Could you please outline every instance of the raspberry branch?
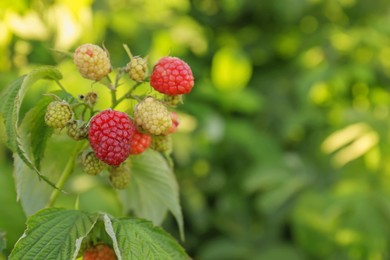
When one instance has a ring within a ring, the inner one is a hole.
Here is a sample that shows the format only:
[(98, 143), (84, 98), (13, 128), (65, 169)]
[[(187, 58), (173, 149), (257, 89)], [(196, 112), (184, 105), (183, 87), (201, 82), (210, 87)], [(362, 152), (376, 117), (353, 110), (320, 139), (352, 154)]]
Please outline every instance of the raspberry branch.
[(59, 80), (54, 81), (56, 82), (56, 83), (61, 89), (63, 91), (66, 93), (68, 93), (64, 87)]
[(131, 99), (138, 100), (139, 102), (139, 98), (135, 96), (132, 95), (132, 94), (136, 89), (139, 86), (144, 82), (137, 82), (132, 86), (128, 92), (118, 99), (117, 98), (116, 103), (113, 104), (112, 108), (114, 108), (120, 104), (120, 103), (126, 99)]
[(57, 183), (56, 182), (56, 187), (58, 187), (58, 189), (54, 189), (50, 196), (49, 201), (47, 205), (47, 207), (52, 207), (55, 203), (60, 193), (73, 170), (74, 168), (75, 162), (78, 155), (81, 151), (87, 147), (87, 143), (85, 142), (81, 142), (76, 145), (76, 146), (73, 152), (70, 156), (68, 161)]

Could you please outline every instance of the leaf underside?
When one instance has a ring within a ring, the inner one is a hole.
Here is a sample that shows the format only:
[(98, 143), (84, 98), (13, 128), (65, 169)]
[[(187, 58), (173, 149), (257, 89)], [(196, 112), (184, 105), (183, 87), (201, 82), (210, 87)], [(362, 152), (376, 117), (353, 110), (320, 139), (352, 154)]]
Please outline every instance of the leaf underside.
[(182, 240), (184, 240), (183, 219), (179, 198), (179, 188), (175, 176), (173, 172), (162, 155), (155, 151), (148, 149), (144, 153), (132, 157), (131, 164), (131, 181), (129, 187), (125, 190), (119, 192), (120, 198), (124, 206), (126, 213), (133, 211), (136, 216), (150, 220), (156, 225), (160, 225), (164, 219), (168, 210), (173, 214), (177, 222)]

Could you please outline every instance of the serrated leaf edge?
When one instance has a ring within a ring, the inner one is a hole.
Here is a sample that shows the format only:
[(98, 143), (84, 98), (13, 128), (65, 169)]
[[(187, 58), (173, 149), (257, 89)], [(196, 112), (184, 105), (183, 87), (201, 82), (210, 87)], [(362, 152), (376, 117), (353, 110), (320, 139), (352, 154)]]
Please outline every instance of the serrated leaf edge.
[(95, 221), (91, 226), (91, 227), (88, 231), (85, 236), (82, 236), (76, 239), (75, 243), (76, 249), (75, 247), (75, 251), (72, 257), (72, 260), (75, 260), (76, 259), (80, 249), (81, 245), (83, 241), (89, 234), (94, 227), (98, 220), (98, 218), (97, 217)]
[[(19, 112), (21, 103), (27, 90), (28, 85), (34, 84), (36, 80), (42, 79), (46, 79), (57, 80), (62, 78), (61, 73), (55, 67), (49, 66), (43, 66), (43, 67), (36, 69), (25, 75), (19, 77), (17, 80), (21, 80), (20, 86), (15, 96), (14, 104), (11, 108), (13, 116), (12, 115), (10, 119), (8, 116), (4, 116), (4, 120), (8, 126), (7, 129), (12, 129), (13, 135), (14, 136), (10, 135), (10, 130), (7, 130), (7, 136), (8, 138), (7, 143), (11, 150), (20, 156), (23, 162), (37, 174), (39, 178), (43, 180), (53, 188), (58, 189), (58, 187), (40, 172), (29, 157), (21, 145), (19, 132), (17, 127), (19, 119)], [(46, 75), (38, 77), (39, 73), (49, 69), (50, 69), (50, 72), (55, 74), (56, 78), (50, 75)], [(8, 122), (9, 119), (14, 122)], [(0, 108), (3, 110), (3, 106)], [(4, 115), (5, 111), (2, 111)], [(11, 126), (7, 124), (12, 124)]]

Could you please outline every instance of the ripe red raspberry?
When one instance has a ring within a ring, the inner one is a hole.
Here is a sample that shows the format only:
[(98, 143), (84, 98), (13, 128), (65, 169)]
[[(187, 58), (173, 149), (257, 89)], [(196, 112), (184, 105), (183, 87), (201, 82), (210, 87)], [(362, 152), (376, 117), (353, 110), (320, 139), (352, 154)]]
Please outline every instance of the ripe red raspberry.
[(45, 117), (45, 121), (48, 126), (58, 129), (60, 129), (64, 128), (71, 119), (73, 115), (73, 112), (70, 107), (69, 104), (63, 101), (52, 101), (48, 106), (46, 110)]
[(151, 137), (150, 135), (139, 132), (136, 126), (134, 124), (133, 128), (131, 142), (130, 154), (134, 155), (135, 154), (139, 154), (143, 152), (150, 146), (151, 142)]
[(108, 53), (100, 47), (96, 45), (92, 44), (83, 44), (76, 49), (74, 53), (74, 62), (78, 70), (83, 77), (89, 79), (93, 80), (98, 81), (104, 77), (111, 72), (111, 66), (109, 58)]
[(194, 78), (191, 69), (187, 63), (176, 57), (165, 57), (160, 59), (154, 67), (150, 79), (150, 85), (156, 90), (161, 93), (169, 95), (174, 95), (185, 94), (190, 92), (194, 84)]
[(145, 76), (147, 71), (147, 63), (146, 59), (143, 58), (138, 56), (134, 56), (136, 57), (131, 58), (130, 62), (127, 64), (126, 68), (128, 72), (130, 78), (135, 81), (140, 82), (144, 81)]
[(166, 134), (168, 130), (172, 125), (171, 116), (165, 105), (161, 102), (151, 97), (147, 97), (147, 98), (138, 104), (135, 109), (134, 114), (134, 120), (137, 125), (143, 130), (151, 134), (156, 135)]
[(107, 245), (105, 244), (99, 244), (97, 245), (92, 247), (86, 250), (83, 255), (83, 260), (116, 260), (117, 258), (115, 253), (113, 249)]
[(97, 157), (108, 165), (117, 166), (127, 159), (130, 153), (130, 148), (132, 129), (132, 122), (126, 113), (108, 109), (101, 112), (93, 117), (90, 123), (88, 135), (90, 144)]
[(119, 167), (117, 167), (110, 169), (110, 172), (109, 179), (112, 185), (115, 189), (125, 189), (128, 187), (130, 180), (130, 168), (126, 165), (122, 165)]
[(89, 175), (96, 175), (98, 174), (104, 169), (105, 165), (102, 161), (97, 158), (94, 152), (91, 151), (86, 154), (85, 155), (83, 159), (84, 172), (88, 174)]

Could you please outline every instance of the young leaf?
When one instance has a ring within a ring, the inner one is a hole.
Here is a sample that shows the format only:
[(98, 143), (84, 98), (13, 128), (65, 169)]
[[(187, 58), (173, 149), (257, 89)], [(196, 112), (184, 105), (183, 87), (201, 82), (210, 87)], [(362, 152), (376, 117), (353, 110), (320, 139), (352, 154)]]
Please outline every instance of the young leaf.
[(160, 153), (147, 149), (143, 154), (132, 157), (132, 175), (129, 187), (123, 191), (119, 191), (120, 197), (124, 205), (124, 208), (127, 212), (133, 210), (136, 216), (150, 220), (156, 225), (160, 225), (165, 217), (167, 210), (171, 211), (177, 221), (180, 233), (182, 239), (184, 239), (183, 220), (179, 199), (179, 190), (177, 182), (172, 170)]
[(10, 260), (29, 259), (75, 259), (78, 253), (79, 245), (84, 237), (86, 237), (96, 223), (99, 215), (75, 210), (70, 210), (51, 208), (40, 211), (27, 220), (27, 229), (23, 235), (16, 244), (9, 257)]
[(120, 257), (117, 259), (190, 259), (190, 258), (176, 240), (163, 230), (162, 228), (153, 226), (151, 222), (145, 220), (132, 218), (127, 218), (111, 219), (106, 215), (104, 215), (104, 219), (106, 231), (111, 237), (114, 243), (114, 248), (117, 254), (120, 252)]
[(7, 145), (13, 152), (18, 154), (20, 158), (44, 180), (49, 184), (55, 188), (55, 185), (42, 175), (34, 165), (28, 154), (26, 153), (21, 145), (18, 129), (19, 113), (20, 107), (27, 89), (33, 85), (38, 79), (47, 79), (58, 80), (62, 78), (61, 74), (55, 67), (43, 67), (33, 71), (26, 75), (22, 76), (17, 79), (7, 88), (2, 97), (2, 104), (0, 108), (4, 118), (7, 137)]
[(17, 131), (19, 115), (20, 106), (22, 102), (24, 96), (28, 88), (32, 86), (37, 80), (42, 79), (47, 79), (58, 80), (62, 78), (61, 74), (56, 68), (52, 67), (43, 67), (32, 71), (28, 75), (24, 75), (15, 80), (6, 90), (2, 98), (2, 102), (1, 111), (3, 113), (4, 117), (7, 135), (7, 144), (12, 151), (16, 153), (18, 133)]
[(18, 102), (18, 94), (21, 87), (27, 75), (25, 75), (18, 78), (4, 91), (4, 95), (2, 96), (1, 111), (3, 115), (4, 119), (7, 136), (8, 137), (7, 142), (8, 147), (13, 151), (16, 152), (17, 135), (18, 109), (21, 105), (16, 105), (16, 102)]
[[(17, 200), (20, 201), (24, 212), (25, 212), (26, 216), (30, 216), (47, 205), (49, 197), (53, 189), (44, 182), (40, 181), (40, 179), (34, 174), (34, 170), (29, 167), (19, 155), (18, 153), (14, 153), (13, 155), (14, 161), (13, 176), (15, 180), (15, 183), (17, 195)], [(31, 116), (35, 109), (31, 109), (25, 116), (19, 129), (20, 140), (21, 144), (20, 147), (29, 147), (29, 139), (31, 124)], [(50, 172), (50, 177), (54, 180), (55, 176), (55, 172)], [(45, 174), (46, 172), (42, 173)]]
[(44, 120), (46, 109), (49, 103), (54, 100), (50, 97), (46, 96), (41, 99), (36, 105), (31, 112), (29, 116), (30, 120), (29, 128), (31, 133), (30, 140), (31, 149), (34, 160), (34, 164), (37, 169), (40, 170), (41, 159), (42, 159), (48, 138), (52, 135), (53, 129), (49, 127), (45, 124)]

